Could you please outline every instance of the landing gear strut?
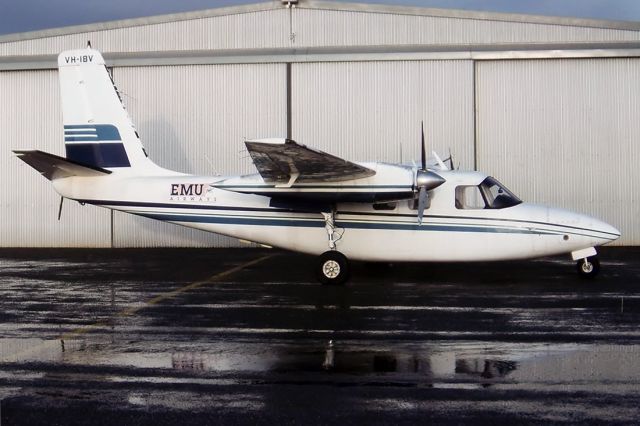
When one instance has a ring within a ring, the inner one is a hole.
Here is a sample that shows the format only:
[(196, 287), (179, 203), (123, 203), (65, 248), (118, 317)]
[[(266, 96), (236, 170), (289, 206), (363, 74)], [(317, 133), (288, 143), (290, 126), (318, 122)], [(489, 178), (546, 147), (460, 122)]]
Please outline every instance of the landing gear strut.
[(595, 256), (584, 258), (578, 260), (576, 265), (579, 276), (586, 279), (592, 279), (597, 276), (600, 270), (600, 264), (599, 259)]
[(335, 211), (333, 208), (330, 212), (322, 212), (325, 222), (325, 228), (327, 232), (329, 251), (324, 252), (319, 258), (316, 270), (317, 279), (323, 284), (328, 285), (340, 285), (345, 283), (349, 276), (349, 262), (345, 255), (336, 250), (336, 242), (342, 237), (341, 233), (336, 231), (335, 220)]
[(340, 239), (341, 235), (336, 238), (335, 215), (335, 210), (332, 209), (331, 212), (322, 212), (323, 217), (325, 221), (325, 227), (327, 234), (328, 238), (329, 250), (336, 250), (336, 241)]

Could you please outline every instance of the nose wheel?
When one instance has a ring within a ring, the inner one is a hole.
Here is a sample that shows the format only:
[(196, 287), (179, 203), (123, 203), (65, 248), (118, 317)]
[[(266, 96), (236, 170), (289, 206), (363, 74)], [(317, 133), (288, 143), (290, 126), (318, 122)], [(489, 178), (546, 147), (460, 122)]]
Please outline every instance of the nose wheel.
[(600, 268), (600, 264), (599, 259), (595, 256), (584, 258), (578, 260), (576, 265), (579, 276), (586, 279), (591, 279), (598, 275)]
[(320, 282), (325, 285), (341, 285), (345, 283), (349, 276), (349, 263), (347, 258), (340, 252), (333, 250), (324, 253), (319, 257), (316, 272), (317, 277)]

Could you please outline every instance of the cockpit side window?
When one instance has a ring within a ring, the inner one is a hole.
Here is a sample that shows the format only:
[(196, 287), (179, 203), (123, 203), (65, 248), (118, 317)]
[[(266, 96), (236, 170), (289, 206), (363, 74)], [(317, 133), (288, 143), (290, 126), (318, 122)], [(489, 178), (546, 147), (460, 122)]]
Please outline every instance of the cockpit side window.
[(457, 209), (499, 209), (511, 207), (523, 202), (495, 179), (491, 177), (487, 177), (480, 185), (474, 186), (475, 185), (460, 186), (456, 187), (455, 194), (455, 204)]
[(486, 205), (481, 192), (479, 186), (458, 186), (455, 190), (455, 204), (457, 209), (484, 209)]

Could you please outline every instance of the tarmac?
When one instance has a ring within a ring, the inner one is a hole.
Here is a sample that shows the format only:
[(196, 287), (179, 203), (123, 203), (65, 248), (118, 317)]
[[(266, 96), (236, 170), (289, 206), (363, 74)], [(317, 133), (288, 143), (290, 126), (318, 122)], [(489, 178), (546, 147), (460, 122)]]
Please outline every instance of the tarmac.
[(0, 426), (99, 424), (130, 425), (263, 424), (637, 424), (640, 419), (640, 248), (601, 248), (602, 273), (594, 280), (579, 279), (569, 256), (510, 262), (462, 264), (353, 264), (351, 281), (344, 287), (323, 286), (314, 281), (314, 257), (267, 249), (0, 249)]

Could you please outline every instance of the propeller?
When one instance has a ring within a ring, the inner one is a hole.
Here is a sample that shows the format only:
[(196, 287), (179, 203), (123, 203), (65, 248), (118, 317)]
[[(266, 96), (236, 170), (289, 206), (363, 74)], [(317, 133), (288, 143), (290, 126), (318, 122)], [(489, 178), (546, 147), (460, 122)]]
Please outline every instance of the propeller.
[(449, 162), (449, 166), (448, 169), (451, 170), (455, 170), (454, 165), (453, 157), (451, 151), (450, 147), (449, 150), (449, 156), (443, 161), (448, 162)]
[(428, 191), (434, 189), (446, 181), (439, 175), (427, 169), (426, 162), (426, 151), (424, 129), (423, 121), (421, 123), (421, 168), (416, 171), (415, 185), (415, 189), (419, 191), (418, 196), (418, 222), (421, 226), (423, 220), (424, 212), (428, 202)]

